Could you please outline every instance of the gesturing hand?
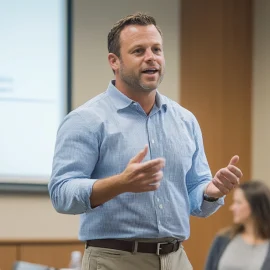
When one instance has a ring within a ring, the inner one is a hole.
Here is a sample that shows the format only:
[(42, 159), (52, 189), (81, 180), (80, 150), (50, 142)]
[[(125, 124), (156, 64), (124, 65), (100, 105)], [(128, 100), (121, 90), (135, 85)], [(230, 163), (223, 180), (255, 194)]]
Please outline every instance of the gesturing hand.
[(239, 155), (238, 157), (237, 155), (232, 157), (227, 167), (221, 169), (217, 172), (215, 176), (209, 184), (206, 189), (205, 192), (208, 196), (217, 198), (227, 194), (234, 188), (239, 185), (239, 180), (243, 175), (241, 171), (238, 167), (234, 166), (238, 163), (239, 159)]
[(162, 168), (164, 168), (165, 164), (165, 160), (162, 158), (158, 158), (153, 160), (145, 161), (147, 162), (142, 162), (148, 151), (148, 146), (145, 146), (143, 150), (139, 152), (136, 156), (131, 159), (126, 168), (121, 174), (122, 181), (121, 182), (124, 188), (125, 192), (141, 192), (152, 191), (156, 190), (160, 186), (160, 182), (163, 176)]

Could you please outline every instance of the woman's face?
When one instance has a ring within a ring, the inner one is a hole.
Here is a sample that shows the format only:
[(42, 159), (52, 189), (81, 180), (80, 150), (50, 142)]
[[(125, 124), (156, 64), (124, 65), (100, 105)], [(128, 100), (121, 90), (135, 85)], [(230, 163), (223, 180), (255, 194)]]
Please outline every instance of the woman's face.
[(233, 195), (233, 202), (230, 208), (233, 214), (233, 222), (236, 224), (244, 224), (248, 222), (250, 220), (251, 216), (251, 211), (250, 206), (244, 195), (243, 191), (239, 188), (236, 188)]

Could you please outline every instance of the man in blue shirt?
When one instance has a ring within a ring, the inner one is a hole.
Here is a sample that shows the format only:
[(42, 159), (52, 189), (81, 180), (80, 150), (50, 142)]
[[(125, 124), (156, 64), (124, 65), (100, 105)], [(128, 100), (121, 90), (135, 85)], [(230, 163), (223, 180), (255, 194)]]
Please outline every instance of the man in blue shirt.
[(237, 186), (242, 175), (240, 169), (235, 166), (240, 157), (234, 156), (226, 167), (219, 170), (212, 178), (204, 150), (201, 130), (193, 114), (157, 91), (165, 72), (162, 34), (153, 17), (139, 13), (124, 17), (114, 25), (108, 36), (108, 60), (116, 79), (110, 82), (107, 90), (70, 113), (64, 120), (58, 131), (52, 174), (49, 189), (52, 202), (56, 210), (61, 213), (81, 215), (79, 239), (86, 242), (86, 247), (83, 262), (83, 270), (96, 268), (118, 270), (193, 269), (180, 243), (190, 236), (189, 215), (205, 217), (215, 212), (224, 202), (224, 195)]

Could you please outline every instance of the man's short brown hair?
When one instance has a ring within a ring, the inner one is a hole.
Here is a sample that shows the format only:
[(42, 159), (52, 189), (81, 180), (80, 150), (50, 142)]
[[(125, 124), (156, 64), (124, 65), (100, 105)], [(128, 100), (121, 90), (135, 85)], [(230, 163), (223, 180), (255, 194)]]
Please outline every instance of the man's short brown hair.
[(109, 53), (113, 53), (119, 57), (120, 57), (120, 36), (121, 32), (126, 26), (131, 25), (142, 25), (140, 26), (154, 25), (162, 37), (162, 33), (160, 29), (156, 24), (156, 20), (151, 16), (141, 12), (130, 15), (129, 15), (123, 18), (114, 24), (113, 28), (110, 31), (108, 35), (108, 49)]

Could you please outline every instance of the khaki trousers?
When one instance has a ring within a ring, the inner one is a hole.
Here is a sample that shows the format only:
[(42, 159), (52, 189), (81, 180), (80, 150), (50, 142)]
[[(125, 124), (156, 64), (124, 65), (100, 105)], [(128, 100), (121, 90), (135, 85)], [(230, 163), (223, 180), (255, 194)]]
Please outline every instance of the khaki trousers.
[(82, 270), (192, 270), (193, 268), (189, 261), (185, 252), (182, 245), (178, 250), (178, 251), (170, 253), (166, 255), (162, 255), (158, 256), (156, 254), (142, 253), (136, 253), (134, 254), (129, 252), (105, 248), (89, 247), (85, 250), (82, 263)]

